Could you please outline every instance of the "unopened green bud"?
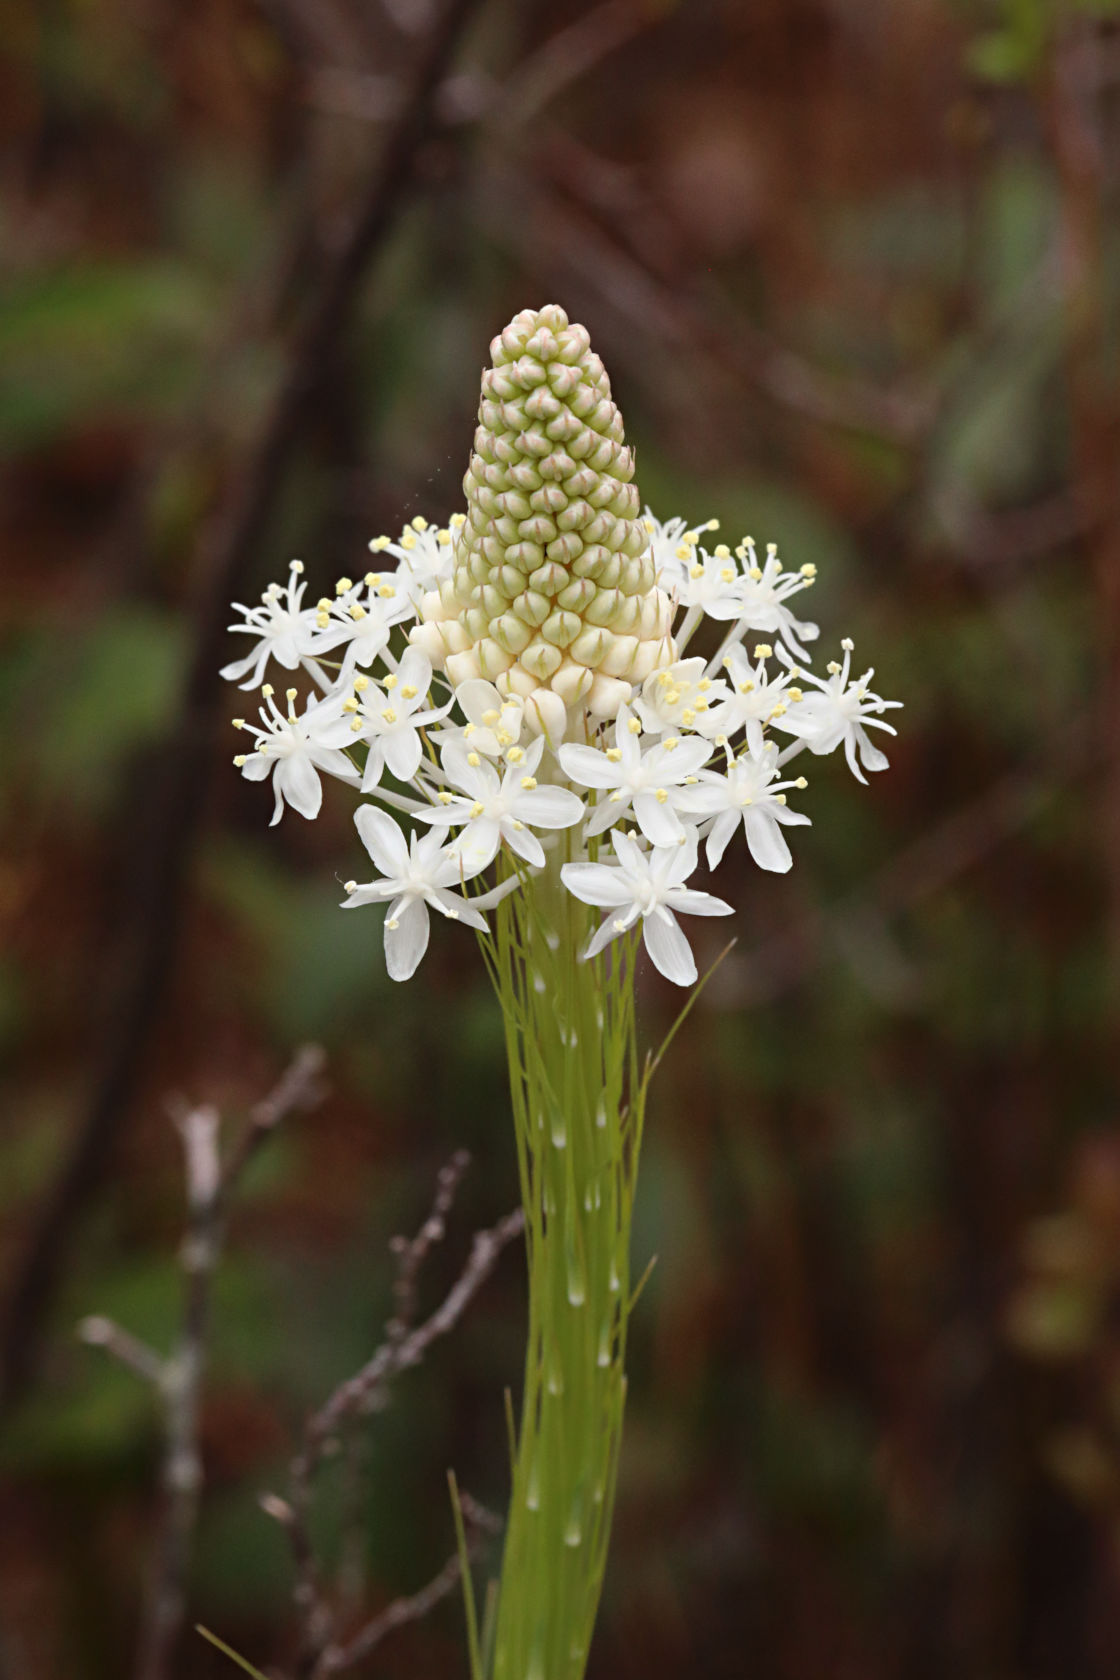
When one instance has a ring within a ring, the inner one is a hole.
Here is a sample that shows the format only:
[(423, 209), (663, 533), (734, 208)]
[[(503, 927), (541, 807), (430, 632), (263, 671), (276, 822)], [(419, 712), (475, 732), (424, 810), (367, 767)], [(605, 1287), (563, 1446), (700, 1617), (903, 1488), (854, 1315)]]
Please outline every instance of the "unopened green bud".
[(473, 450), (464, 483), (468, 512), (455, 537), (454, 571), (438, 591), (424, 598), (413, 640), (456, 682), (480, 673), (526, 702), (526, 719), (553, 733), (565, 707), (584, 705), (596, 716), (612, 715), (634, 684), (677, 657), (670, 633), (673, 605), (658, 586), (634, 477), (634, 462), (602, 363), (591, 349), (587, 331), (552, 305), (519, 314), (491, 344), (492, 366), (484, 372)]

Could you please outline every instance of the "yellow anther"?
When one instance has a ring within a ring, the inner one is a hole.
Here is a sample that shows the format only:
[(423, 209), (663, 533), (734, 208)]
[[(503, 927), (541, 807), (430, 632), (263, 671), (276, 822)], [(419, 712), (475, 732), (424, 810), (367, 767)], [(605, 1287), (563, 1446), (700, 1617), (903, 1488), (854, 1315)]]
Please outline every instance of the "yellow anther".
[(689, 576), (694, 580), (702, 578), (704, 574), (704, 568), (699, 562), (690, 568)]
[(522, 762), (525, 757), (525, 753), (523, 749), (518, 746), (512, 746), (506, 755), (507, 762), (512, 765), (516, 765)]
[(787, 796), (783, 793), (779, 793), (774, 796), (775, 802), (785, 806), (787, 803)]
[(373, 588), (380, 584), (382, 575), (371, 571), (364, 575), (364, 581), (367, 586)]
[(671, 673), (665, 670), (662, 670), (657, 673), (657, 681), (658, 685), (663, 687), (671, 684), (673, 680)]
[(363, 619), (367, 616), (365, 607), (356, 602), (349, 607), (349, 613), (354, 621), (359, 621)]
[(761, 568), (755, 565), (748, 569), (748, 576), (754, 581), (760, 581), (763, 575)]
[(686, 709), (682, 712), (681, 721), (684, 727), (690, 728), (694, 725), (696, 715), (694, 709)]
[(272, 697), (275, 692), (273, 686), (269, 683), (262, 684), (261, 693), (263, 698), (268, 699)]
[(665, 750), (672, 751), (680, 745), (678, 737), (672, 736), (665, 739), (663, 743)]
[(385, 535), (381, 535), (372, 539), (368, 545), (370, 551), (376, 553), (384, 551), (390, 545), (390, 538)]
[(401, 541), (401, 546), (407, 550), (413, 550), (417, 545), (417, 540), (415, 535), (411, 530), (407, 530), (402, 534)]
[(344, 701), (341, 708), (343, 712), (355, 714), (359, 709), (359, 703), (356, 699), (351, 697)]
[(624, 919), (620, 918), (615, 918), (613, 925), (616, 932), (621, 933), (626, 931), (627, 925)]
[(639, 719), (635, 717), (630, 717), (628, 724), (629, 733), (636, 734), (641, 733), (641, 724)]
[(610, 762), (618, 763), (622, 757), (621, 749), (617, 747), (607, 748), (606, 756)]
[(817, 567), (813, 562), (804, 563), (800, 568), (800, 574), (805, 577), (810, 578), (817, 576)]
[(298, 575), (304, 573), (304, 565), (301, 560), (296, 559), (291, 562), (290, 570)]
[(529, 791), (536, 788), (538, 784), (535, 777), (527, 775), (521, 778), (520, 786), (525, 790)]
[(772, 720), (779, 718), (785, 715), (788, 708), (783, 703), (777, 703), (771, 710), (769, 714), (769, 719)]
[(681, 693), (679, 689), (674, 689), (667, 693), (664, 698), (667, 704), (671, 706), (678, 704), (681, 698)]
[(473, 722), (469, 722), (464, 726), (463, 733), (464, 738), (468, 738), (475, 732), (476, 726)]
[(787, 692), (787, 697), (790, 702), (800, 702), (803, 698), (803, 691), (797, 687), (791, 687)]
[(451, 534), (448, 528), (443, 528), (438, 531), (437, 540), (439, 546), (449, 546), (451, 539)]
[(510, 743), (513, 738), (510, 732), (503, 728), (499, 728), (495, 733), (495, 738), (499, 747), (504, 747)]
[(241, 718), (235, 718), (231, 720), (232, 722), (232, 726), (236, 729), (243, 729), (245, 726), (245, 719)]
[(484, 725), (491, 727), (497, 722), (500, 716), (499, 710), (493, 708), (489, 708), (483, 712), (482, 717)]
[(390, 706), (383, 708), (380, 714), (384, 722), (389, 725), (395, 724), (398, 720), (397, 712)]
[(609, 794), (609, 802), (619, 802), (629, 796), (622, 790), (615, 790)]
[(364, 692), (370, 685), (370, 678), (364, 674), (359, 674), (354, 679), (353, 685), (356, 692)]
[(441, 790), (438, 795), (439, 802), (443, 805), (446, 806), (452, 803), (454, 799), (454, 795), (445, 790)]
[(808, 785), (807, 779), (803, 776), (799, 776), (795, 782), (795, 786), (799, 789), (804, 790)]
[(713, 552), (716, 558), (723, 559), (730, 557), (730, 550), (727, 544), (723, 543), (719, 543), (715, 547)]
[(399, 676), (395, 673), (389, 673), (384, 680), (384, 686), (386, 690), (391, 690), (395, 688), (399, 681)]
[(718, 518), (711, 518), (705, 525), (700, 528), (702, 530), (718, 530), (720, 526), (720, 522)]
[(710, 703), (706, 698), (696, 701), (695, 711), (704, 712), (710, 709)]
[(712, 684), (710, 679), (705, 677), (698, 682), (697, 687), (698, 692), (704, 693), (711, 688)]
[(826, 668), (830, 675), (836, 675), (840, 673), (841, 669), (840, 663), (836, 661), (830, 661)]
[(846, 637), (842, 639), (841, 646), (844, 651), (850, 652), (854, 650), (854, 643), (851, 638)]
[(747, 679), (737, 685), (737, 692), (744, 695), (753, 691), (755, 687), (753, 680)]
[(363, 720), (359, 717), (355, 717), (351, 723), (351, 731), (354, 733), (360, 733), (363, 728)]
[(512, 822), (512, 827), (517, 831), (522, 831), (525, 825), (522, 821), (515, 819)]
[(344, 890), (349, 894), (354, 892), (357, 888), (357, 881), (351, 880), (344, 883)]
[(766, 644), (758, 644), (754, 650), (756, 659), (763, 660), (772, 657), (773, 653), (772, 645)]
[(720, 577), (721, 581), (728, 583), (734, 580), (736, 573), (734, 567), (725, 567), (720, 570)]
[(473, 768), (478, 767), (481, 761), (480, 756), (477, 751), (473, 751), (468, 754), (468, 764)]
[(485, 809), (483, 802), (475, 800), (470, 808), (470, 815), (472, 819), (481, 817), (484, 813)]
[(377, 592), (378, 597), (384, 599), (391, 599), (395, 597), (396, 593), (395, 587), (389, 584), (383, 584), (378, 587)]
[(644, 528), (649, 532), (652, 533), (655, 529), (653, 520), (647, 517), (643, 521)]
[(332, 600), (327, 597), (321, 597), (317, 603), (317, 609), (320, 613), (324, 613), (328, 612), (332, 605)]
[(418, 532), (422, 532), (427, 529), (429, 523), (425, 517), (421, 515), (417, 515), (412, 519), (411, 524), (414, 530)]
[(336, 594), (340, 596), (350, 590), (353, 586), (352, 580), (348, 577), (340, 577), (335, 584)]
[(407, 684), (401, 688), (401, 696), (408, 701), (416, 697), (418, 691), (415, 685)]
[(298, 692), (297, 688), (293, 687), (289, 687), (285, 692), (286, 699), (290, 702), (294, 701), (296, 699)]
[(466, 515), (460, 511), (451, 516), (449, 523), (452, 529), (459, 529), (466, 521)]
[(395, 917), (387, 919), (385, 925), (387, 929), (394, 930), (399, 927), (399, 919)]
[(655, 791), (655, 797), (660, 804), (665, 804), (669, 798), (667, 792), (664, 788), (660, 788)]
[(329, 614), (325, 611), (319, 611), (316, 616), (316, 624), (319, 629), (326, 629), (329, 625)]
[(676, 551), (676, 557), (683, 561), (688, 561), (691, 557), (691, 547), (686, 543), (680, 546)]
[(240, 768), (246, 763), (246, 755), (240, 754), (234, 757), (233, 762), (234, 766)]

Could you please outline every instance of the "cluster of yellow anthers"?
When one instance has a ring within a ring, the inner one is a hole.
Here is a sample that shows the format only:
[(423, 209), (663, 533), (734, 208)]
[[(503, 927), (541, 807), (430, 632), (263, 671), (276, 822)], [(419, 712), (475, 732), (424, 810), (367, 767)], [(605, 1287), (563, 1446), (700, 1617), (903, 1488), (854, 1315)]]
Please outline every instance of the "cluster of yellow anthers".
[(570, 731), (570, 713), (583, 709), (595, 719), (614, 716), (634, 685), (676, 658), (671, 632), (674, 603), (656, 584), (656, 568), (633, 477), (634, 462), (601, 360), (591, 350), (587, 331), (552, 305), (519, 314), (490, 345), (494, 365), (484, 372), (473, 454), (464, 482), (468, 513), (456, 536), (452, 572), (419, 601), (419, 623), (410, 638), (454, 684), (482, 676), (523, 702), (526, 723), (556, 741)]

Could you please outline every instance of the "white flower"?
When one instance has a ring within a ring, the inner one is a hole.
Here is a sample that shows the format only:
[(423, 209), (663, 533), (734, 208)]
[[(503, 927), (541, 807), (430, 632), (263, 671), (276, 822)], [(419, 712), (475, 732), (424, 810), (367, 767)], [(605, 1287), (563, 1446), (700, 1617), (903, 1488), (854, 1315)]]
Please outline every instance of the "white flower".
[(426, 951), (430, 935), (429, 905), (453, 920), (459, 920), (476, 929), (485, 930), (486, 922), (476, 905), (494, 903), (493, 893), (472, 903), (450, 889), (452, 884), (469, 878), (473, 871), (466, 867), (463, 858), (444, 847), (438, 833), (414, 831), (407, 842), (398, 824), (386, 813), (370, 805), (362, 805), (354, 816), (359, 835), (383, 879), (362, 885), (347, 883), (348, 895), (342, 907), (351, 908), (373, 902), (389, 901), (384, 930), (386, 965), (391, 978), (402, 981), (411, 977)]
[(433, 708), (427, 705), (433, 670), (426, 656), (410, 646), (403, 655), (397, 672), (389, 674), (380, 685), (359, 677), (356, 700), (344, 703), (353, 714), (351, 728), (354, 739), (367, 742), (369, 749), (361, 785), (362, 793), (368, 793), (378, 786), (386, 765), (394, 778), (408, 783), (418, 772), (423, 754), (420, 729), (446, 715), (452, 703), (450, 699), (443, 707)]
[(785, 604), (789, 597), (811, 586), (816, 578), (816, 567), (809, 563), (796, 572), (783, 572), (775, 546), (768, 545), (765, 565), (759, 568), (752, 539), (747, 539), (736, 549), (744, 567), (740, 593), (740, 634), (752, 631), (768, 632), (782, 637), (798, 658), (807, 660), (809, 656), (801, 642), (816, 640), (819, 635), (819, 626), (811, 622), (798, 620)]
[(801, 672), (802, 679), (813, 683), (820, 692), (807, 695), (781, 726), (801, 738), (813, 753), (819, 755), (830, 753), (843, 742), (848, 766), (857, 779), (866, 784), (861, 768), (874, 772), (889, 767), (886, 757), (867, 735), (865, 724), (895, 735), (896, 730), (877, 715), (885, 710), (900, 707), (903, 703), (884, 700), (868, 689), (874, 670), (869, 668), (859, 679), (850, 680), (852, 642), (846, 638), (842, 643), (844, 663), (831, 662), (827, 668), (830, 676), (821, 679), (808, 671)]
[(777, 747), (769, 742), (730, 761), (726, 775), (710, 771), (702, 772), (698, 784), (687, 792), (684, 808), (691, 814), (705, 819), (714, 818), (707, 836), (706, 853), (709, 866), (715, 869), (741, 821), (744, 827), (751, 856), (761, 869), (784, 873), (790, 869), (793, 859), (779, 825), (808, 825), (810, 818), (786, 807), (786, 789), (805, 787), (805, 780), (777, 781), (779, 770)]
[(455, 690), (454, 698), (467, 721), (465, 726), (438, 732), (441, 744), (456, 741), (488, 758), (500, 757), (520, 740), (523, 722), (524, 703), (520, 696), (501, 694), (494, 684), (480, 678), (472, 678), (460, 683)]
[(710, 520), (690, 529), (683, 518), (675, 517), (663, 523), (655, 518), (647, 506), (644, 511), (644, 525), (650, 536), (651, 553), (657, 567), (656, 584), (672, 596), (677, 592), (685, 577), (687, 568), (693, 557), (701, 532), (718, 528), (718, 521)]
[(392, 573), (369, 572), (357, 585), (347, 578), (338, 580), (335, 599), (323, 597), (317, 604), (314, 651), (317, 656), (345, 647), (341, 675), (346, 676), (355, 666), (369, 667), (386, 647), (393, 627), (414, 615), (414, 608), (407, 594), (397, 586)]
[(689, 985), (697, 978), (697, 969), (689, 944), (673, 912), (717, 917), (732, 913), (732, 907), (713, 895), (683, 886), (697, 864), (697, 831), (686, 831), (684, 843), (643, 853), (633, 836), (615, 830), (611, 836), (618, 864), (573, 863), (562, 866), (561, 877), (568, 890), (585, 903), (608, 909), (609, 913), (583, 954), (585, 959), (597, 955), (612, 940), (629, 929), (641, 916), (645, 946), (655, 967), (668, 979), (679, 985)]
[(513, 748), (503, 777), (491, 762), (453, 742), (446, 746), (441, 757), (449, 780), (461, 793), (440, 792), (440, 805), (417, 813), (432, 825), (446, 828), (463, 825), (452, 849), (464, 858), (472, 875), (487, 866), (496, 855), (503, 841), (531, 866), (542, 866), (546, 860), (542, 846), (530, 828), (564, 829), (578, 822), (584, 813), (583, 801), (571, 790), (538, 784), (535, 776), (546, 742), (541, 735), (527, 749)]
[(742, 645), (736, 644), (723, 656), (722, 663), (730, 681), (730, 688), (723, 691), (728, 697), (711, 711), (705, 724), (705, 733), (719, 741), (729, 740), (745, 727), (748, 746), (753, 749), (762, 748), (764, 727), (772, 726), (789, 731), (792, 727), (787, 720), (788, 708), (802, 704), (802, 692), (793, 683), (796, 668), (785, 668), (772, 675), (765, 663), (774, 650), (766, 643), (755, 648), (756, 663), (752, 665)]
[(316, 817), (321, 807), (322, 793), (319, 770), (356, 784), (360, 778), (342, 748), (352, 739), (349, 718), (342, 712), (342, 695), (339, 691), (322, 699), (310, 698), (302, 717), (294, 713), (295, 689), (287, 690), (289, 710), (286, 718), (275, 704), (270, 684), (262, 690), (267, 706), (259, 709), (262, 727), (235, 720), (236, 726), (249, 728), (257, 736), (256, 751), (233, 760), (248, 780), (262, 781), (272, 772), (275, 803), (271, 826), (280, 820), (285, 802), (307, 819)]
[(684, 607), (717, 620), (737, 619), (743, 611), (743, 591), (745, 581), (727, 545), (720, 543), (711, 554), (701, 548), (685, 567), (679, 590), (679, 600)]
[(403, 528), (399, 541), (393, 542), (385, 537), (376, 538), (368, 545), (373, 553), (387, 552), (399, 561), (393, 579), (407, 595), (414, 606), (418, 606), (423, 595), (438, 588), (440, 581), (451, 576), (454, 566), (454, 543), (456, 531), (464, 523), (465, 515), (455, 514), (447, 528), (438, 528), (419, 515)]
[(722, 681), (713, 681), (705, 675), (707, 661), (702, 657), (693, 657), (656, 670), (645, 680), (640, 697), (634, 701), (634, 710), (646, 731), (652, 734), (673, 733), (682, 728), (709, 737), (714, 733), (714, 706), (729, 693)]
[(261, 606), (251, 608), (233, 602), (234, 609), (245, 615), (246, 622), (229, 626), (231, 633), (246, 633), (258, 637), (256, 644), (248, 655), (221, 668), (220, 676), (233, 682), (247, 676), (241, 687), (248, 691), (259, 686), (270, 657), (287, 670), (296, 670), (303, 659), (314, 657), (315, 609), (301, 609), (301, 602), (306, 584), (300, 580), (303, 569), (302, 561), (292, 561), (286, 590), (276, 582), (263, 592)]
[(643, 754), (639, 740), (640, 724), (627, 705), (619, 709), (614, 731), (614, 746), (604, 751), (576, 743), (563, 744), (557, 753), (567, 777), (584, 787), (605, 790), (608, 796), (596, 806), (584, 831), (588, 838), (603, 832), (633, 808), (634, 816), (645, 837), (654, 845), (674, 845), (685, 832), (675, 809), (683, 784), (693, 778), (712, 753), (710, 744), (702, 738), (667, 736)]

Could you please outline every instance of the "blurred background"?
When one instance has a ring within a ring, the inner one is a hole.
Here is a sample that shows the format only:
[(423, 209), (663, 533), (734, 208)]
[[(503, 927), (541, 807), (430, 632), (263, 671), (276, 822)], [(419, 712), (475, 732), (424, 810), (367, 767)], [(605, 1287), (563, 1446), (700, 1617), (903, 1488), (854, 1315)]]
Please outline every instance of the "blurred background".
[[(659, 1256), (637, 1317), (616, 1537), (591, 1675), (787, 1680), (1053, 1680), (1120, 1673), (1120, 1131), (1115, 1020), (1120, 978), (1120, 96), (1120, 7), (1112, 0), (578, 0), (46, 0), (13, 6), (0, 42), (0, 634), (0, 972), (3, 1435), (0, 1439), (0, 1677), (10, 1680), (128, 1676), (158, 1513), (161, 1415), (149, 1388), (73, 1331), (83, 1314), (106, 1314), (164, 1351), (182, 1317), (183, 1168), (168, 1095), (218, 1104), (230, 1138), (303, 1040), (325, 1047), (328, 1093), (259, 1151), (236, 1199), (214, 1297), (200, 1425), (204, 1478), (187, 1609), (270, 1674), (297, 1671), (290, 1558), (258, 1495), (283, 1486), (304, 1416), (369, 1355), (390, 1307), (389, 1237), (422, 1219), (439, 1165), (462, 1146), (474, 1160), (421, 1295), (434, 1304), (482, 1226), (517, 1200), (498, 1020), (473, 943), (441, 926), (412, 986), (385, 980), (378, 917), (335, 908), (356, 856), (350, 798), (329, 790), (322, 818), (269, 829), (270, 797), (232, 772), (229, 599), (251, 600), (299, 554), (317, 593), (418, 512), (442, 523), (458, 506), (487, 342), (518, 308), (556, 300), (586, 325), (611, 374), (652, 509), (777, 542), (789, 567), (816, 562), (823, 651), (848, 633), (882, 693), (906, 701), (889, 771), (863, 790), (835, 760), (816, 765), (792, 875), (766, 877), (729, 853), (719, 889), (739, 906), (737, 942), (656, 1081), (637, 1222), (637, 1263)], [(326, 1573), (342, 1565), (352, 1623), (432, 1576), (453, 1546), (445, 1470), (498, 1510), (507, 1492), (501, 1391), (519, 1382), (524, 1305), (518, 1253), (508, 1252), (460, 1325), (361, 1430), (357, 1519), (335, 1468), (322, 1476), (313, 1533)], [(453, 1597), (353, 1673), (465, 1674), (460, 1603)], [(167, 1670), (184, 1680), (236, 1672), (190, 1632)], [(651, 1044), (676, 1007), (651, 971), (642, 998)]]

